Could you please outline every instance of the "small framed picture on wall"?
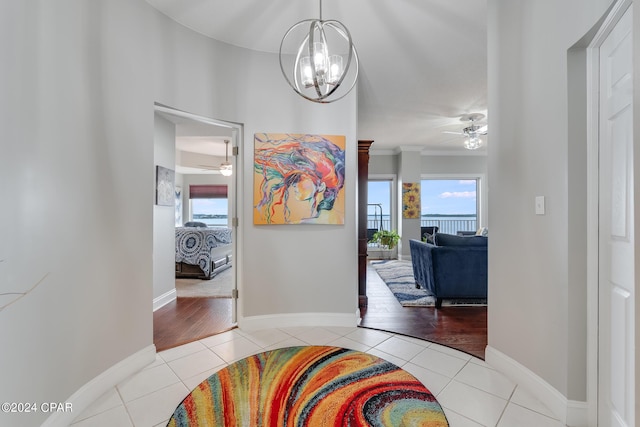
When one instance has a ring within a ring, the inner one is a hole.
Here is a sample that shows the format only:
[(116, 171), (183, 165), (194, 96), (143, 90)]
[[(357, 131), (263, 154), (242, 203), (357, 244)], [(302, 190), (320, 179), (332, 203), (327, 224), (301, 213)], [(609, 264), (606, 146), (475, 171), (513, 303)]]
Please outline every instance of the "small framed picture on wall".
[(156, 205), (163, 206), (174, 206), (175, 199), (174, 188), (174, 184), (175, 174), (174, 170), (157, 165), (156, 168)]

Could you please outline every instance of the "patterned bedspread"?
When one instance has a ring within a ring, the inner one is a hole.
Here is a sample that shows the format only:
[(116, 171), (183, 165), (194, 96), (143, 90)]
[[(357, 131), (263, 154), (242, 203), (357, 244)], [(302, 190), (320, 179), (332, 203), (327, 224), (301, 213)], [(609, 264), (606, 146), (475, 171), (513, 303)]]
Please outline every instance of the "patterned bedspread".
[(175, 258), (176, 262), (182, 262), (199, 266), (208, 277), (210, 275), (211, 265), (211, 249), (218, 246), (231, 243), (232, 233), (231, 228), (223, 227), (195, 228), (196, 227), (176, 227), (176, 241)]

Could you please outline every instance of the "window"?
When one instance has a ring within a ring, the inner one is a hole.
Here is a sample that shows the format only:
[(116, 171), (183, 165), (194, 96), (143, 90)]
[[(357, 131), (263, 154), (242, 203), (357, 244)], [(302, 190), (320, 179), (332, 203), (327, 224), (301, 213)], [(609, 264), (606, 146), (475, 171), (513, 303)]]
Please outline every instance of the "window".
[(421, 184), (421, 227), (429, 227), (438, 226), (438, 232), (450, 234), (456, 234), (460, 232), (476, 232), (478, 221), (478, 195), (479, 182), (478, 178), (468, 179), (422, 179)]
[(191, 220), (203, 222), (210, 226), (228, 226), (228, 216), (229, 209), (228, 204), (227, 185), (190, 185), (190, 204)]
[(372, 234), (376, 231), (381, 229), (388, 230), (392, 229), (392, 220), (391, 216), (392, 208), (392, 180), (368, 180), (368, 205), (367, 218), (368, 238), (370, 239)]

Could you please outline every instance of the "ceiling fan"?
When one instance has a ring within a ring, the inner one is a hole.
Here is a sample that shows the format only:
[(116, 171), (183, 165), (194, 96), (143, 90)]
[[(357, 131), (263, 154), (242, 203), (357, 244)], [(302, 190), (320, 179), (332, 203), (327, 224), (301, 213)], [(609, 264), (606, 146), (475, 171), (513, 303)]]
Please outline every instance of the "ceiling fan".
[(229, 140), (225, 140), (225, 161), (221, 163), (218, 167), (206, 165), (198, 165), (206, 170), (211, 170), (218, 171), (224, 176), (231, 176), (233, 172), (232, 164), (228, 161), (228, 154)]
[(483, 126), (476, 123), (486, 117), (485, 115), (480, 113), (464, 114), (460, 117), (460, 121), (465, 122), (470, 122), (470, 125), (462, 129), (462, 132), (443, 131), (443, 133), (454, 134), (465, 137), (464, 147), (471, 150), (478, 149), (482, 144), (481, 135), (486, 135), (488, 132), (488, 127), (485, 123)]

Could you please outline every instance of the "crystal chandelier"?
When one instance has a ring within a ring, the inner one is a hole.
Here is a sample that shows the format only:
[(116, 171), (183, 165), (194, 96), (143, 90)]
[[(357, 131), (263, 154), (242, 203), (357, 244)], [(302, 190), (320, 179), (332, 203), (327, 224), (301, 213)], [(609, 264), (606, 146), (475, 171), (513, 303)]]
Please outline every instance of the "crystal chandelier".
[[(290, 28), (285, 34), (280, 45), (279, 58), (281, 70), (288, 84), (301, 96), (310, 101), (321, 103), (327, 103), (336, 101), (347, 95), (355, 85), (358, 74), (358, 57), (348, 29), (338, 20), (322, 20), (322, 0), (319, 0), (320, 6), (320, 19), (309, 19), (301, 21)], [(295, 51), (296, 55), (292, 64), (290, 59), (294, 55), (286, 53)]]

